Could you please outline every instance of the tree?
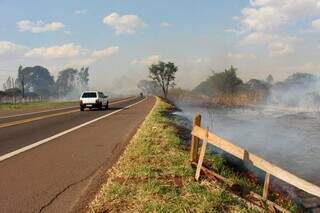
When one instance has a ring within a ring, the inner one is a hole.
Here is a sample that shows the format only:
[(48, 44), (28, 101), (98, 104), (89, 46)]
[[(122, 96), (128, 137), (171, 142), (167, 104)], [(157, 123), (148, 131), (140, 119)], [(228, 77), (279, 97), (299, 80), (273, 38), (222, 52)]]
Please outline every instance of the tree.
[[(22, 96), (24, 99), (25, 95), (25, 81), (23, 71), (23, 67), (20, 65), (18, 69), (18, 78), (22, 81), (20, 82), (16, 82), (19, 86), (20, 84), (20, 87), (22, 92)], [(20, 75), (20, 79), (19, 77)]]
[(75, 86), (76, 76), (78, 73), (79, 72), (75, 69), (71, 68), (67, 68), (67, 69), (60, 71), (56, 83), (56, 89), (59, 97), (62, 97), (66, 95), (71, 92), (74, 88)]
[(70, 98), (78, 97), (83, 90), (87, 90), (88, 88), (89, 76), (89, 67), (83, 68), (85, 67), (82, 67), (79, 72), (77, 69), (70, 68), (60, 71), (55, 86), (59, 97), (64, 97), (68, 95), (69, 99)]
[(89, 67), (82, 67), (79, 72), (79, 74), (80, 80), (83, 86), (83, 87), (87, 88), (88, 87), (89, 77)]
[(273, 76), (270, 74), (269, 74), (266, 79), (267, 83), (272, 84), (274, 80)]
[(254, 91), (268, 91), (271, 86), (271, 85), (264, 81), (256, 79), (251, 79), (245, 84), (249, 90)]
[(168, 92), (169, 87), (174, 87), (175, 85), (175, 74), (178, 70), (178, 67), (173, 64), (175, 63), (170, 62), (166, 63), (161, 61), (156, 64), (152, 64), (149, 68), (149, 77), (154, 81), (160, 86), (162, 91), (165, 98), (167, 98)]
[(204, 94), (209, 96), (213, 96), (223, 94), (230, 94), (236, 92), (243, 83), (241, 79), (237, 77), (236, 71), (238, 70), (234, 67), (232, 65), (229, 69), (225, 69), (225, 71), (223, 72), (217, 73), (213, 72), (212, 76), (211, 76), (205, 81), (199, 84), (194, 90), (195, 91), (199, 93)]
[(54, 78), (53, 78), (47, 68), (40, 66), (36, 66), (32, 67), (26, 67), (22, 69), (18, 72), (18, 76), (16, 80), (17, 83), (21, 90), (22, 90), (22, 86), (21, 82), (23, 82), (24, 92), (24, 93), (28, 92), (32, 92), (36, 93), (41, 96), (46, 98), (54, 94)]
[(15, 84), (13, 79), (10, 75), (5, 82), (4, 84), (3, 82), (3, 89), (6, 90), (10, 89), (15, 88)]

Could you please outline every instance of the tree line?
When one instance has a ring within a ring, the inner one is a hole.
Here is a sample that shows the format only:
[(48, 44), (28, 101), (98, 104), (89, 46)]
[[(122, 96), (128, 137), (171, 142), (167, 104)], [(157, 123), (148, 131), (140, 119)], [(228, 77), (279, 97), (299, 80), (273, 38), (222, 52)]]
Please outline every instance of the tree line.
[(25, 67), (19, 66), (16, 80), (10, 76), (8, 78), (3, 84), (3, 91), (0, 91), (0, 99), (12, 100), (14, 101), (18, 100), (31, 99), (52, 99), (69, 97), (71, 98), (79, 96), (80, 92), (88, 88), (89, 78), (89, 67), (83, 67), (79, 70), (74, 68), (68, 68), (60, 71), (56, 80), (54, 78), (51, 74), (48, 69), (42, 66)]
[(251, 79), (245, 82), (237, 76), (237, 68), (231, 66), (223, 71), (219, 72), (212, 71), (208, 78), (201, 82), (193, 90), (174, 89), (175, 83), (175, 75), (179, 68), (172, 62), (167, 63), (160, 61), (148, 67), (149, 79), (139, 81), (137, 87), (143, 92), (150, 95), (161, 95), (166, 99), (170, 90), (170, 99), (175, 100), (182, 96), (187, 96), (187, 99), (198, 99), (201, 101), (203, 97), (213, 103), (221, 105), (243, 105), (263, 103), (283, 104), (287, 106), (313, 106), (320, 107), (320, 95), (319, 90), (320, 80), (320, 76), (315, 75), (308, 73), (296, 73), (289, 76), (284, 81), (274, 82), (274, 77), (270, 74), (264, 79)]
[(199, 84), (193, 91), (193, 92), (210, 97), (215, 100), (217, 104), (236, 105), (243, 105), (268, 102), (274, 104), (280, 104), (293, 107), (304, 106), (309, 105), (320, 106), (320, 95), (319, 90), (320, 80), (320, 76), (315, 75), (308, 73), (295, 73), (289, 76), (284, 81), (274, 82), (273, 76), (269, 74), (264, 80), (256, 79), (250, 79), (249, 81), (245, 82), (237, 76), (237, 69), (232, 66), (223, 72), (214, 72), (204, 81)]

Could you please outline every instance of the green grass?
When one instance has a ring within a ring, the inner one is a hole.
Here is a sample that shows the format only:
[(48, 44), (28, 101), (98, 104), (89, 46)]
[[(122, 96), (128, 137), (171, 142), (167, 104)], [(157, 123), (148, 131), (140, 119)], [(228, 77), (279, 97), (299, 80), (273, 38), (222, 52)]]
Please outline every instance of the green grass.
[(0, 110), (12, 110), (23, 109), (27, 109), (40, 108), (38, 109), (45, 108), (53, 108), (64, 107), (73, 106), (77, 104), (79, 102), (75, 101), (60, 101), (62, 102), (54, 101), (39, 101), (35, 102), (22, 103), (8, 104), (0, 104)]
[(174, 107), (158, 98), (155, 106), (130, 143), (116, 165), (112, 169), (107, 172), (108, 179), (88, 208), (90, 212), (255, 212), (245, 206), (241, 201), (234, 197), (223, 187), (204, 179), (198, 182), (194, 180), (195, 170), (190, 166), (189, 157), (189, 152), (181, 148), (183, 143), (173, 122), (167, 115)]
[[(234, 184), (240, 185), (242, 189), (246, 192), (251, 191), (261, 195), (263, 191), (263, 185), (259, 184), (257, 178), (253, 174), (236, 171), (230, 166), (222, 156), (209, 153), (207, 153), (207, 157), (205, 161), (206, 165), (209, 165), (209, 168), (227, 179), (226, 183), (230, 186)], [(297, 212), (301, 211), (300, 207), (292, 201), (290, 197), (285, 197), (280, 193), (269, 191), (269, 200), (273, 201), (291, 212)]]

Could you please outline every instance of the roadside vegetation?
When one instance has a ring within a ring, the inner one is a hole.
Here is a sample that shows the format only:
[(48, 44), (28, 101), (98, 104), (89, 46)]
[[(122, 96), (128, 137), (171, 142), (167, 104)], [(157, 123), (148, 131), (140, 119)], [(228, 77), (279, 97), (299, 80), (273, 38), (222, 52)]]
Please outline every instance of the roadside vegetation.
[[(275, 82), (273, 76), (269, 75), (264, 79), (251, 79), (247, 81), (240, 78), (237, 73), (238, 69), (232, 66), (220, 72), (213, 71), (209, 76), (192, 89), (187, 90), (179, 88), (174, 88), (175, 84), (175, 73), (177, 69), (170, 72), (170, 69), (165, 69), (165, 62), (159, 62), (159, 64), (155, 64), (149, 67), (150, 80), (141, 80), (137, 86), (144, 94), (160, 95), (174, 101), (177, 104), (181, 104), (202, 106), (241, 107), (250, 107), (258, 105), (264, 105), (268, 104), (291, 107), (302, 107), (314, 109), (320, 111), (320, 99), (319, 88), (320, 76), (307, 73), (296, 73), (289, 76), (282, 81)], [(170, 82), (162, 81), (162, 79), (170, 79)], [(167, 86), (164, 89), (163, 85)]]
[(189, 160), (189, 152), (186, 148), (186, 142), (180, 137), (181, 131), (177, 125), (177, 118), (171, 114), (174, 107), (157, 97), (157, 102), (152, 111), (148, 116), (128, 146), (118, 162), (112, 169), (107, 172), (108, 179), (107, 183), (102, 186), (101, 190), (89, 206), (89, 212), (255, 212), (248, 208), (244, 203), (235, 197), (222, 185), (218, 185), (214, 182), (208, 179), (201, 179), (200, 183), (194, 180), (194, 170), (191, 166)]

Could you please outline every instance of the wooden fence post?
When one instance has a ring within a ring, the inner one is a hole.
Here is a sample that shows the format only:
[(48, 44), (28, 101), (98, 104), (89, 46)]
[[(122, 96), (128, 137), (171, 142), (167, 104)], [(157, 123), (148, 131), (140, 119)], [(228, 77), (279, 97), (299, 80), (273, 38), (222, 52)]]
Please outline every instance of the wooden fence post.
[(201, 169), (203, 162), (206, 151), (207, 146), (208, 142), (208, 127), (206, 130), (204, 139), (202, 145), (200, 154), (198, 162), (197, 167), (195, 178), (197, 180), (199, 179), (200, 175)]
[(268, 198), (269, 187), (270, 179), (270, 174), (268, 173), (266, 173), (264, 182), (263, 193), (263, 198), (266, 199)]
[[(198, 157), (198, 152), (199, 138), (196, 138), (198, 137), (192, 135), (191, 146), (191, 162), (196, 162)], [(201, 116), (202, 115), (198, 114), (194, 117), (193, 122), (193, 126), (192, 126), (194, 129), (194, 126), (201, 126)]]

